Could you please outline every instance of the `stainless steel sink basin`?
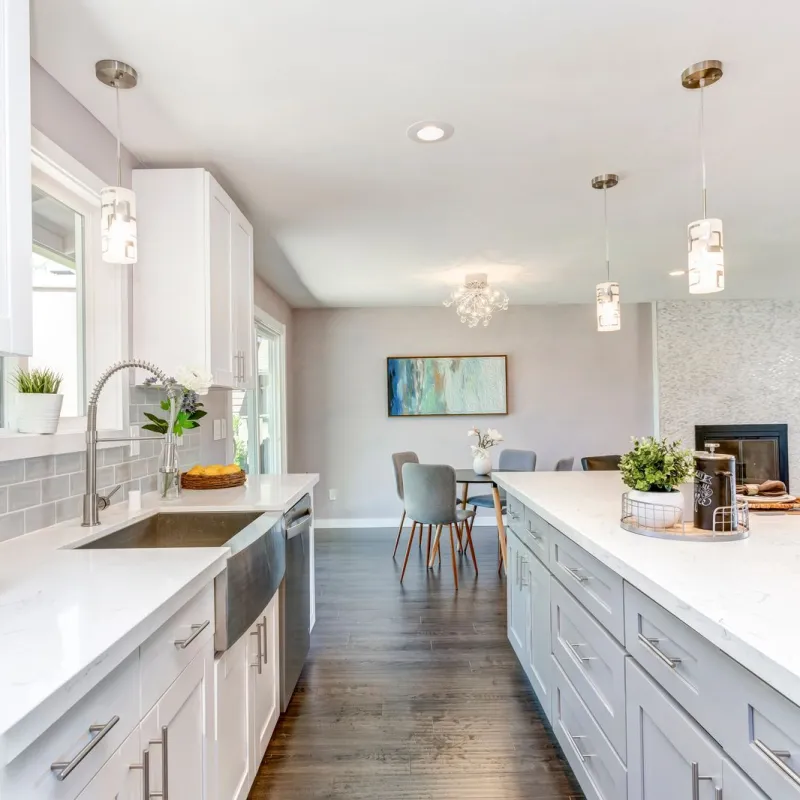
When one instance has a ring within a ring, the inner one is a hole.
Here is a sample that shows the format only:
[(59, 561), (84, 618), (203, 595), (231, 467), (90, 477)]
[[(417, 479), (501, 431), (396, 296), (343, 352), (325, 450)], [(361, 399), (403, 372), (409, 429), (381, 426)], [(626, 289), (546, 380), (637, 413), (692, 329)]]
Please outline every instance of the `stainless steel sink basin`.
[(99, 549), (228, 547), (231, 551), (225, 570), (215, 578), (215, 649), (223, 652), (246, 632), (270, 601), (280, 585), (285, 573), (284, 523), (281, 515), (258, 512), (171, 512), (155, 514), (81, 546), (76, 549)]

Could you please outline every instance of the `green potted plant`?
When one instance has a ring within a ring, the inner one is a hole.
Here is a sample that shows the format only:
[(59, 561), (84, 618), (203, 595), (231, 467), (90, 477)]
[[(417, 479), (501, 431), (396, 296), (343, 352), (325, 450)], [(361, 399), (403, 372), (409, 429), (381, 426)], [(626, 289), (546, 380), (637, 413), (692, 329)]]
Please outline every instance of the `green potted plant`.
[(53, 434), (57, 431), (64, 396), (59, 391), (62, 381), (62, 376), (52, 370), (35, 368), (28, 370), (19, 369), (12, 375), (11, 380), (17, 392), (16, 405), (18, 430), (22, 433)]
[[(684, 507), (684, 499), (678, 488), (680, 484), (688, 480), (694, 472), (694, 458), (691, 450), (683, 448), (680, 441), (669, 442), (665, 439), (646, 437), (641, 439), (633, 438), (633, 448), (620, 460), (620, 470), (623, 481), (629, 488), (628, 497), (632, 502), (632, 514), (641, 526), (651, 528), (666, 528), (677, 524), (682, 518)], [(658, 512), (654, 512), (652, 505), (662, 507)]]

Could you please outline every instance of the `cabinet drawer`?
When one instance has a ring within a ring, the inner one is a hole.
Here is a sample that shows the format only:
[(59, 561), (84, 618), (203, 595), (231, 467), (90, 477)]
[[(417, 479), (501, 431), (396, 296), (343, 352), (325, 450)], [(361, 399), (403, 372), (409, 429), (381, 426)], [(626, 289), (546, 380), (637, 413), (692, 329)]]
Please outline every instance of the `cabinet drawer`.
[(718, 730), (712, 732), (732, 759), (772, 798), (800, 798), (800, 708), (733, 660), (723, 655), (725, 662), (716, 677), (716, 686), (719, 691), (716, 720)]
[(627, 582), (624, 587), (625, 597), (625, 641), (627, 649), (640, 665), (655, 678), (657, 682), (705, 728), (715, 735), (713, 720), (717, 712), (714, 698), (719, 669), (725, 656), (709, 642)]
[[(215, 625), (213, 584), (209, 584), (170, 619), (141, 646), (141, 684), (142, 711), (145, 715), (199, 651), (204, 643), (213, 637)], [(185, 646), (178, 646), (175, 642), (184, 642), (194, 636)], [(199, 626), (205, 626), (201, 631)]]
[[(8, 765), (0, 775), (0, 797), (37, 800), (73, 800), (139, 723), (139, 665), (138, 651), (131, 655), (117, 668), (86, 695), (40, 737)], [(56, 762), (76, 764), (60, 781), (50, 766)], [(104, 735), (100, 730), (89, 731), (95, 726), (106, 726)]]
[(512, 495), (507, 494), (506, 499), (506, 503), (507, 525), (517, 532), (524, 530), (525, 508), (521, 501)]
[(582, 789), (588, 800), (624, 800), (627, 796), (627, 777), (626, 768), (558, 664), (553, 663), (554, 686), (553, 709), (553, 729), (566, 757), (575, 774)]
[(552, 650), (555, 658), (602, 729), (624, 761), (626, 753), (625, 685), (625, 651), (580, 605), (555, 579), (551, 579), (551, 634)]
[(619, 642), (623, 641), (624, 633), (623, 602), (623, 579), (554, 528), (550, 535), (550, 560), (549, 564), (551, 571), (561, 582), (600, 622)]
[(549, 564), (549, 549), (550, 531), (556, 530), (553, 527), (532, 510), (526, 507), (525, 510), (525, 532), (530, 542), (529, 546), (545, 566)]

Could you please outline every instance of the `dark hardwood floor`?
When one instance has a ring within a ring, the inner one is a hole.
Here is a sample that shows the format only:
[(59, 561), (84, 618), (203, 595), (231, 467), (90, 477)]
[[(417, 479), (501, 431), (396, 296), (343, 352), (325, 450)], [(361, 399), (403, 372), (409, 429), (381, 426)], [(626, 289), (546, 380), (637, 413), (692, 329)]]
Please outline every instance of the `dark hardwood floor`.
[(317, 530), (317, 620), (309, 658), (286, 716), (281, 718), (250, 795), (250, 800), (311, 800), (342, 797), (351, 800), (544, 800), (582, 797), (542, 719), (542, 715), (506, 637), (505, 584), (497, 575), (496, 530), (476, 527), (475, 536), (480, 574), (476, 581), (471, 563), (460, 561), (460, 592), (455, 593), (448, 549), (442, 551), (442, 565), (429, 572), (415, 544), (403, 587), (399, 583), (406, 533), (394, 561), (390, 558), (396, 530)]

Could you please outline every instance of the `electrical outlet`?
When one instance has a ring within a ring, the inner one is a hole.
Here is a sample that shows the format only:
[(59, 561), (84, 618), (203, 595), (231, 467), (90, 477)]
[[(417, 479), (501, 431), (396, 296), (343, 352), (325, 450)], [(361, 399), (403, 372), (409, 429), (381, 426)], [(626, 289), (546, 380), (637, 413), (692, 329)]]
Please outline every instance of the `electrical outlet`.
[(222, 439), (222, 432), (221, 434), (222, 426), (222, 420), (216, 418), (213, 422), (213, 439), (216, 441)]
[(329, 492), (329, 499), (332, 501), (336, 501), (338, 498), (338, 490), (336, 489), (330, 489)]
[(129, 435), (135, 440), (130, 442), (129, 447), (129, 457), (140, 456), (140, 443), (136, 439), (140, 434), (139, 426), (135, 425), (131, 425), (129, 431)]

